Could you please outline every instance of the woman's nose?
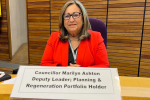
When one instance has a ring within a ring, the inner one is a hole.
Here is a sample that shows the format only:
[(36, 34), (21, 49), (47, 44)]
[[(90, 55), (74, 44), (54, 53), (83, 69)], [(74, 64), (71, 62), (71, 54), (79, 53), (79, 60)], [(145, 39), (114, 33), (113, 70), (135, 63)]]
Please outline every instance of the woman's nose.
[(74, 19), (71, 15), (69, 20), (72, 22), (74, 21)]

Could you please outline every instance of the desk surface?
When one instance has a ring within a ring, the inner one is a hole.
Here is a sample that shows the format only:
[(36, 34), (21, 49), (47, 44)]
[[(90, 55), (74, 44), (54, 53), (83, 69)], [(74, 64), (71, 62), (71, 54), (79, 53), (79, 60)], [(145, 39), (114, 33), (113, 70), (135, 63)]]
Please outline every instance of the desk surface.
[(150, 78), (138, 77), (130, 77), (120, 76), (121, 92), (121, 94), (123, 98), (123, 100), (150, 100)]
[[(150, 100), (150, 78), (138, 77), (132, 77), (120, 76), (121, 92), (121, 94), (123, 98), (123, 100)], [(0, 87), (0, 100), (27, 100), (25, 99), (10, 99), (9, 97), (11, 93), (13, 86), (12, 84), (8, 85), (1, 84)], [(12, 75), (12, 79), (13, 78), (17, 75)]]

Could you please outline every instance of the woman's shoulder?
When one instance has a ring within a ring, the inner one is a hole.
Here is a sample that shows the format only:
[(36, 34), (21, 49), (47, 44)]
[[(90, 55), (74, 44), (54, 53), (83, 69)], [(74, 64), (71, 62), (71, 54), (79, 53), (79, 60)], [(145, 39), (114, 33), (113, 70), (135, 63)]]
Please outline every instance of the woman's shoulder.
[(60, 31), (56, 31), (58, 32), (52, 32), (49, 39), (48, 38), (48, 42), (53, 42), (59, 40), (59, 37)]
[(59, 36), (60, 32), (61, 31), (55, 31), (57, 32), (52, 32), (50, 36)]
[(96, 31), (90, 30), (87, 31), (91, 34), (91, 38), (102, 38), (101, 33)]
[(60, 32), (61, 31), (56, 31), (58, 32), (52, 32), (50, 36), (50, 38), (57, 39), (59, 38)]
[(95, 34), (101, 34), (101, 33), (96, 31), (90, 30), (87, 31), (91, 34), (97, 35)]

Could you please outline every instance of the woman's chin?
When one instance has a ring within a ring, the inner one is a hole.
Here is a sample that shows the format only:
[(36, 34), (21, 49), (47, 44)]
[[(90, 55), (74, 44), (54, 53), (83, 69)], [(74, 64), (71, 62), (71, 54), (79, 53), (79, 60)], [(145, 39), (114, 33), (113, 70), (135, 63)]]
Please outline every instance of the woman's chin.
[(72, 28), (67, 31), (72, 32), (76, 32), (78, 30), (74, 28)]

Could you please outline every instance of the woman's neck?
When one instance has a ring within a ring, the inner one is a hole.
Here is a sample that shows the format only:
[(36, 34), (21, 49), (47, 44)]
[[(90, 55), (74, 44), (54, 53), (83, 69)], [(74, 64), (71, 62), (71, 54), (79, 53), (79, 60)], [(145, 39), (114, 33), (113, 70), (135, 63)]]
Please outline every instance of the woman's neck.
[(79, 36), (77, 35), (78, 36), (74, 36), (68, 35), (69, 39), (71, 40), (78, 41), (79, 40)]

